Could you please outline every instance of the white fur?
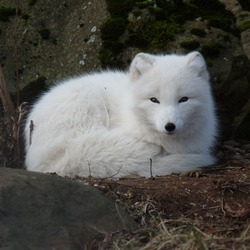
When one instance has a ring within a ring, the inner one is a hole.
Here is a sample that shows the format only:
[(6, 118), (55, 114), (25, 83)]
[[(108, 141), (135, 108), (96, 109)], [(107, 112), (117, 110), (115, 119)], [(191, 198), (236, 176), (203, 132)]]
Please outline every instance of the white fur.
[[(213, 164), (215, 159), (210, 154), (210, 149), (213, 145), (216, 133), (216, 122), (207, 69), (203, 57), (197, 52), (193, 52), (185, 56), (173, 55), (152, 55), (140, 53), (132, 61), (129, 72), (110, 71), (92, 74), (68, 80), (52, 88), (49, 92), (44, 94), (34, 106), (28, 117), (25, 130), (26, 148), (26, 165), (28, 170), (44, 172), (57, 172), (60, 176), (71, 175), (101, 177), (120, 177), (135, 174), (146, 177), (150, 176), (150, 159), (152, 159), (152, 169), (153, 175), (167, 175), (167, 174), (190, 171), (198, 167)], [(176, 128), (171, 134), (164, 129), (167, 123), (174, 123)], [(178, 103), (181, 97), (189, 97), (188, 101)], [(160, 103), (151, 102), (152, 97), (157, 98)], [(33, 129), (29, 128), (32, 120), (34, 125)]]

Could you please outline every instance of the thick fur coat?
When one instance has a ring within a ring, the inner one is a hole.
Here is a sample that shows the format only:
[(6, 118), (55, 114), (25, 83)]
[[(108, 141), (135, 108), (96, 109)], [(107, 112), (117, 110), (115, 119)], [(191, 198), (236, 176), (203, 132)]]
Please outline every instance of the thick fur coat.
[(28, 170), (44, 172), (55, 172), (61, 176), (70, 175), (101, 177), (121, 177), (131, 175), (150, 177), (150, 163), (152, 159), (152, 172), (154, 176), (191, 171), (199, 167), (213, 164), (215, 160), (210, 151), (215, 142), (216, 130), (216, 121), (213, 100), (209, 83), (209, 77), (205, 62), (200, 53), (194, 52), (185, 55), (155, 55), (140, 53), (133, 59), (128, 72), (110, 71), (90, 74), (77, 78), (72, 78), (53, 87), (38, 100), (33, 107), (27, 119), (25, 130), (26, 150), (26, 165)]

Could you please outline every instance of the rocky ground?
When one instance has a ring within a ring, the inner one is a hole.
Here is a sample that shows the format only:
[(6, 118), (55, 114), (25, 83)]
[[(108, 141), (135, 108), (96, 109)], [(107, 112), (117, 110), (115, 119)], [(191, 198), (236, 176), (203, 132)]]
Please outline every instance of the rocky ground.
[(0, 168), (0, 249), (17, 250), (22, 250), (26, 249), (35, 250), (57, 249), (64, 250), (90, 249), (95, 238), (101, 240), (108, 234), (125, 229), (130, 230), (137, 227), (135, 223), (120, 206), (111, 201), (95, 188), (77, 183), (73, 181), (64, 179), (58, 176), (32, 172), (18, 169)]
[(110, 246), (115, 243), (118, 249), (231, 249), (248, 249), (250, 246), (250, 143), (238, 143), (234, 141), (228, 141), (223, 144), (217, 152), (217, 154), (220, 158), (220, 163), (216, 166), (207, 168), (199, 172), (189, 174), (185, 176), (175, 174), (164, 177), (154, 177), (150, 179), (122, 179), (118, 180), (83, 178), (75, 177), (75, 181), (96, 187), (113, 200), (122, 205), (141, 227), (138, 231), (131, 233), (123, 233), (122, 236), (112, 235), (103, 242), (99, 243)]
[[(16, 67), (19, 67), (20, 86), (22, 87), (41, 78), (47, 81), (51, 84), (74, 75), (78, 75), (84, 72), (100, 69), (101, 64), (98, 59), (98, 55), (102, 42), (100, 36), (100, 27), (107, 14), (105, 6), (105, 0), (77, 1), (64, 0), (59, 2), (55, 0), (50, 1), (38, 0), (29, 1), (19, 1), (20, 17), (16, 21), (12, 14), (7, 21), (0, 21), (0, 62), (4, 67), (6, 80), (12, 92), (15, 88), (16, 81), (15, 72)], [(16, 2), (5, 0), (1, 0), (0, 5), (0, 18), (2, 7), (16, 9)], [(19, 56), (16, 54), (15, 46), (17, 47)], [(14, 36), (17, 36), (17, 41), (12, 40)]]

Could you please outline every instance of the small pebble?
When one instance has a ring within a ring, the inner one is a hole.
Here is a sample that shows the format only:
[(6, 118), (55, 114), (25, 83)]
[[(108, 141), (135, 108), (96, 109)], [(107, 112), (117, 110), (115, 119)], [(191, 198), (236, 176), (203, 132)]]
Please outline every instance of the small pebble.
[(97, 28), (96, 26), (93, 26), (91, 30), (92, 33), (96, 32)]

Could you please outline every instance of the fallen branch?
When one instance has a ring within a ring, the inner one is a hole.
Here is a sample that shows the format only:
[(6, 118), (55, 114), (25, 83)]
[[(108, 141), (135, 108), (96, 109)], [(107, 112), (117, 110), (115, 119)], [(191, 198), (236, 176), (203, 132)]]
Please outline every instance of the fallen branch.
[(8, 91), (5, 79), (2, 68), (1, 64), (0, 66), (0, 98), (3, 106), (4, 112), (4, 113), (10, 117), (14, 117), (15, 115), (15, 110), (14, 105), (10, 97), (9, 91)]
[(152, 159), (150, 159), (150, 179), (154, 180), (156, 178), (153, 177), (152, 164)]
[[(11, 145), (3, 145), (1, 151), (5, 152), (9, 151), (12, 159), (8, 159), (9, 163), (13, 162), (15, 163), (15, 167), (20, 168), (20, 146), (19, 144), (21, 120), (23, 120), (23, 115), (25, 115), (21, 112), (20, 111), (19, 118), (13, 103), (11, 99), (9, 91), (8, 91), (3, 71), (1, 64), (0, 67), (0, 99), (3, 106), (4, 115), (3, 116), (6, 125), (4, 128), (4, 133), (6, 138), (11, 141)], [(5, 160), (3, 165), (7, 165), (6, 164)]]

